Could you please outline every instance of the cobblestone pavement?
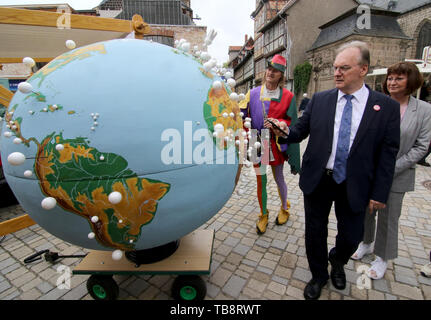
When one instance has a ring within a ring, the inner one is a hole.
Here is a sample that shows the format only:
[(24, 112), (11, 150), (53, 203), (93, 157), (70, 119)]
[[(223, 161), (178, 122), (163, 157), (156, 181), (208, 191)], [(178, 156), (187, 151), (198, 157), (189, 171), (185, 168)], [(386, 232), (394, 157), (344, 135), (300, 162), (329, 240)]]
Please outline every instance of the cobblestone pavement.
[[(306, 257), (304, 242), (304, 211), (302, 194), (298, 186), (299, 176), (289, 174), (290, 168), (285, 167), (285, 175), (289, 190), (288, 197), (291, 202), (291, 216), (287, 224), (278, 227), (274, 222), (280, 204), (276, 185), (271, 173), (268, 174), (268, 205), (270, 213), (270, 222), (266, 233), (259, 237), (255, 231), (255, 224), (259, 210), (256, 194), (255, 176), (250, 168), (243, 171), (238, 188), (244, 189), (242, 197), (235, 192), (222, 209), (210, 220), (200, 228), (215, 229), (215, 235), (210, 276), (202, 276), (207, 284), (207, 300), (232, 299), (267, 299), (280, 300), (303, 299), (303, 289), (311, 278)], [(365, 277), (358, 270), (363, 265), (369, 266), (374, 255), (365, 256), (361, 261), (350, 260), (346, 266), (347, 286), (343, 291), (335, 289), (329, 281), (322, 291), (321, 300), (406, 300), (431, 300), (431, 279), (420, 276), (420, 268), (428, 261), (431, 248), (431, 191), (426, 188), (424, 182), (431, 181), (431, 168), (418, 165), (416, 179), (416, 190), (406, 195), (400, 221), (399, 246), (399, 257), (390, 263), (384, 279), (371, 282), (371, 289), (362, 289), (358, 282)], [(0, 300), (60, 300), (92, 300), (86, 289), (87, 275), (72, 275), (70, 290), (56, 288), (60, 274), (56, 269), (61, 265), (76, 266), (81, 259), (64, 259), (53, 265), (43, 260), (26, 265), (22, 260), (37, 251), (47, 249), (62, 255), (82, 254), (88, 251), (65, 242), (50, 234), (36, 225), (6, 236), (0, 244)], [(151, 276), (113, 276), (120, 288), (119, 299), (160, 300), (171, 299), (170, 289), (175, 276), (155, 275)], [(25, 213), (18, 205), (0, 209), (0, 221), (15, 217)], [(336, 223), (334, 212), (330, 214), (328, 246), (332, 247), (335, 243)]]

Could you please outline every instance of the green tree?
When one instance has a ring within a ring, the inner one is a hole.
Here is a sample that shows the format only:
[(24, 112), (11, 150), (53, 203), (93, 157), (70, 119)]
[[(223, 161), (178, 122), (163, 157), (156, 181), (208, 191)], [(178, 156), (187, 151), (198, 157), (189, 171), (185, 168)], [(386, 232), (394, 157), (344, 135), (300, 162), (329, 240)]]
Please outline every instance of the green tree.
[(306, 92), (307, 90), (308, 84), (310, 80), (312, 70), (312, 66), (308, 61), (304, 63), (297, 65), (294, 70), (294, 92), (297, 96), (302, 92)]

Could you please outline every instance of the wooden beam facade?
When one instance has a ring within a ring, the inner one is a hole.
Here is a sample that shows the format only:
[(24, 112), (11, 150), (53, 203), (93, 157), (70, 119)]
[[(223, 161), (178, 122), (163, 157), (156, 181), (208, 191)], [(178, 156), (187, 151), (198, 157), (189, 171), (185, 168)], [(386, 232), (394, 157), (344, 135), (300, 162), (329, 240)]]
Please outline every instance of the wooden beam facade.
[[(0, 7), (0, 24), (16, 24), (40, 26), (55, 27), (64, 22), (61, 18), (65, 16), (61, 13), (35, 10), (18, 9), (5, 7)], [(73, 29), (83, 29), (120, 32), (129, 33), (133, 31), (133, 26), (131, 21), (125, 20), (105, 18), (74, 14), (70, 14), (70, 27)]]

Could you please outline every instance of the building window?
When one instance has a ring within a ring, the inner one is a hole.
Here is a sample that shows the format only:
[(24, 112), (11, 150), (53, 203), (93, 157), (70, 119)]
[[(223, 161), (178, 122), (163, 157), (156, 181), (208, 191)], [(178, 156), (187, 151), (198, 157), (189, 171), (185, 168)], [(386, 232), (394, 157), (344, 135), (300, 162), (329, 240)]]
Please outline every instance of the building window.
[(431, 24), (430, 22), (426, 22), (421, 29), (421, 30), (418, 37), (417, 44), (416, 59), (420, 59), (422, 58), (423, 50), (425, 47), (430, 45), (431, 43)]
[(285, 47), (285, 39), (286, 35), (285, 34), (284, 22), (285, 21), (281, 20), (271, 28), (266, 31), (265, 32), (264, 37), (264, 41), (265, 45), (264, 48), (264, 52), (265, 56), (269, 55), (273, 52), (282, 48), (284, 49)]
[(236, 70), (235, 73), (235, 80), (238, 82), (242, 81), (244, 78), (244, 73), (243, 75), (244, 67), (242, 66)]
[(255, 22), (255, 30), (259, 30), (265, 23), (265, 12), (266, 12), (265, 8), (262, 8), (256, 17)]
[(265, 71), (265, 63), (266, 59), (260, 59), (260, 60), (256, 62), (256, 69), (255, 67), (256, 73), (259, 73)]
[(257, 82), (261, 80), (264, 76), (266, 67), (266, 60), (267, 59), (263, 58), (258, 61), (255, 62), (255, 78)]
[(254, 50), (254, 55), (256, 58), (260, 57), (263, 53), (263, 36), (261, 36), (255, 41)]
[(245, 63), (244, 68), (244, 78), (247, 79), (249, 77), (253, 76), (254, 68), (253, 69), (254, 64), (253, 62), (253, 58), (249, 58), (247, 62)]

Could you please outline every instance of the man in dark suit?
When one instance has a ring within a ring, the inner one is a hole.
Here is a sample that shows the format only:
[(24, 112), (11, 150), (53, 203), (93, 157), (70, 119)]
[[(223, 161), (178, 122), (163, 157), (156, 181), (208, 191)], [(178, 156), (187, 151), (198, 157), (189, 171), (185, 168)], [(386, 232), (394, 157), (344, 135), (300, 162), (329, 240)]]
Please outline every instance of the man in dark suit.
[[(329, 251), (329, 260), (331, 267), (330, 277), (335, 288), (342, 290), (347, 285), (344, 267), (362, 239), (364, 228), (364, 216), (367, 205), (371, 212), (385, 207), (392, 182), (400, 138), (400, 119), (399, 104), (383, 94), (370, 90), (364, 83), (370, 62), (370, 54), (365, 42), (354, 41), (343, 46), (339, 49), (333, 66), (336, 88), (315, 94), (294, 127), (288, 128), (280, 123), (280, 126), (288, 132), (288, 136), (278, 140), (290, 143), (297, 143), (310, 136), (303, 158), (299, 185), (304, 194), (306, 252), (312, 278), (305, 288), (303, 296), (307, 299), (318, 299), (322, 288), (329, 278), (328, 271), (327, 227), (330, 210), (334, 202), (338, 230), (335, 247)], [(268, 121), (266, 127), (271, 125)]]

